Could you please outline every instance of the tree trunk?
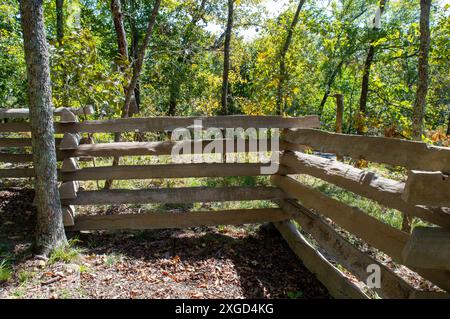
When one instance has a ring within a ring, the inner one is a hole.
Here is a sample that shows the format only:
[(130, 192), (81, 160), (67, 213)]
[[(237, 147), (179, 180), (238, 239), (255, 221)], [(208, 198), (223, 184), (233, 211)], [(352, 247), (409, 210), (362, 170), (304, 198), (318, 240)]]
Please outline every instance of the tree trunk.
[[(111, 0), (111, 10), (113, 18), (116, 35), (117, 35), (118, 49), (119, 56), (122, 61), (129, 61), (128, 46), (124, 24), (123, 14), (120, 0)], [(134, 94), (133, 94), (128, 112), (125, 116), (123, 109), (121, 117), (126, 117), (131, 116), (136, 113), (137, 113), (138, 109), (136, 100)], [(125, 70), (123, 63), (119, 68), (123, 73)], [(125, 95), (127, 95), (126, 91), (127, 89), (125, 86), (124, 88)]]
[(318, 113), (319, 117), (322, 115), (323, 109), (328, 98), (331, 90), (331, 88), (337, 75), (339, 72), (344, 62), (344, 60), (341, 60), (339, 64), (336, 67), (330, 77), (327, 83), (326, 90), (320, 104)]
[(28, 94), (32, 139), (33, 161), (36, 175), (35, 182), (35, 198), (37, 213), (36, 249), (39, 254), (47, 255), (55, 248), (66, 244), (66, 238), (64, 230), (61, 207), (57, 182), (57, 166), (53, 122), (52, 99), (49, 62), (49, 54), (46, 40), (43, 10), (43, 0), (20, 0), (21, 19), (24, 42), (24, 47), (27, 70)]
[(228, 16), (226, 29), (225, 34), (224, 52), (223, 69), (222, 97), (221, 98), (222, 107), (221, 112), (222, 115), (227, 115), (229, 110), (228, 111), (229, 89), (229, 80), (230, 58), (230, 45), (232, 33), (233, 24), (234, 6), (234, 0), (228, 0)]
[(56, 0), (56, 8), (57, 28), (57, 39), (60, 45), (62, 44), (62, 40), (64, 36), (64, 17), (63, 12), (64, 0)]
[(335, 94), (334, 96), (336, 99), (336, 113), (335, 132), (338, 133), (342, 133), (343, 116), (344, 112), (344, 96), (341, 94)]
[[(122, 113), (121, 117), (126, 119), (129, 115), (130, 107), (134, 99), (134, 92), (136, 88), (137, 84), (142, 68), (146, 50), (150, 40), (155, 22), (156, 22), (157, 15), (161, 1), (162, 0), (156, 0), (148, 22), (146, 33), (142, 46), (139, 51), (138, 58), (134, 61), (133, 74), (132, 78), (129, 85), (125, 90), (126, 94), (125, 101), (122, 109)], [(113, 185), (113, 180), (106, 180), (104, 188), (109, 189)], [(112, 166), (117, 166), (119, 163), (119, 157), (114, 157)], [(115, 142), (120, 142), (120, 133), (116, 133), (114, 137)]]
[(178, 78), (174, 75), (173, 74), (173, 79), (171, 80), (169, 96), (169, 106), (167, 114), (169, 116), (175, 116), (176, 112), (180, 89), (181, 84), (179, 78)]
[(421, 0), (420, 3), (421, 10), (420, 17), (420, 43), (418, 67), (418, 82), (417, 86), (416, 97), (413, 108), (412, 131), (413, 139), (420, 140), (423, 132), (423, 124), (425, 109), (428, 86), (428, 59), (430, 44), (430, 35), (429, 24), (430, 14), (431, 0)]
[(147, 47), (149, 43), (152, 33), (154, 25), (155, 24), (161, 0), (156, 0), (148, 22), (146, 33), (144, 40), (139, 52), (138, 58), (134, 62), (133, 75), (129, 85), (127, 89), (127, 92), (123, 110), (124, 117), (127, 117), (131, 102), (134, 95), (134, 91), (138, 82), (141, 73)]
[[(121, 3), (120, 0), (111, 0), (111, 9), (115, 30), (117, 37), (119, 55), (121, 59), (126, 60), (128, 59), (128, 45), (126, 37), (126, 33), (123, 21), (123, 15), (121, 7)], [(123, 69), (123, 67), (120, 68)]]
[[(335, 132), (338, 133), (342, 133), (343, 118), (344, 110), (344, 98), (343, 94), (333, 94), (336, 99), (336, 113)], [(343, 157), (342, 156), (337, 154), (335, 158), (339, 161), (343, 161)]]
[(450, 135), (450, 107), (448, 111), (449, 112), (448, 117), (448, 124), (447, 128), (446, 135)]
[(276, 101), (276, 111), (278, 115), (282, 115), (283, 93), (283, 86), (286, 76), (286, 69), (285, 60), (290, 44), (292, 40), (293, 32), (297, 24), (299, 19), (299, 15), (305, 0), (300, 0), (295, 13), (294, 17), (288, 30), (287, 36), (285, 40), (284, 45), (280, 54), (279, 74), (279, 78), (277, 90)]
[[(139, 48), (139, 33), (135, 23), (134, 17), (130, 17), (131, 37), (131, 51), (130, 60), (134, 60), (133, 61), (137, 60), (138, 56)], [(135, 109), (133, 113), (136, 114), (140, 112), (140, 88), (139, 83), (137, 83), (134, 91), (135, 105)], [(133, 13), (134, 11), (134, 0), (130, 1), (130, 7)]]
[[(121, 72), (125, 72), (125, 67), (122, 65), (123, 61), (128, 61), (128, 44), (126, 36), (126, 33), (123, 21), (123, 15), (120, 0), (111, 0), (110, 7), (113, 19), (115, 31), (117, 36), (118, 52), (119, 58), (122, 60), (119, 68)], [(112, 186), (113, 180), (106, 180), (104, 188), (109, 190)], [(120, 133), (114, 133), (114, 142), (120, 142)], [(119, 157), (114, 157), (112, 166), (116, 166), (119, 165)], [(124, 85), (125, 96), (127, 88)], [(123, 110), (121, 116), (124, 117)]]
[[(357, 133), (361, 135), (364, 134), (364, 120), (366, 112), (367, 106), (367, 99), (368, 95), (370, 74), (371, 68), (375, 53), (375, 48), (374, 44), (375, 40), (371, 40), (370, 44), (364, 65), (362, 82), (361, 89), (358, 118)], [(386, 0), (380, 0), (379, 9), (380, 7), (380, 17), (384, 11)]]

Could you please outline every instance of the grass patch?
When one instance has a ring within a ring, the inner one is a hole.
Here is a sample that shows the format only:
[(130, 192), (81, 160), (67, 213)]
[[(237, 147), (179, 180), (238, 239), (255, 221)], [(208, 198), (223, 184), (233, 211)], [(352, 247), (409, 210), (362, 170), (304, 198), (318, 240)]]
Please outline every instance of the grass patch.
[(12, 268), (10, 264), (7, 260), (2, 260), (0, 263), (0, 283), (9, 281), (11, 279), (13, 272)]
[(82, 249), (75, 247), (76, 243), (78, 243), (78, 239), (71, 239), (66, 246), (55, 249), (51, 254), (49, 260), (49, 264), (53, 264), (60, 261), (66, 263), (70, 263), (79, 258), (80, 254), (82, 253)]
[(304, 294), (303, 293), (302, 291), (289, 291), (287, 294), (288, 298), (291, 299), (298, 299), (302, 298)]
[(122, 256), (117, 254), (113, 254), (106, 256), (106, 258), (104, 260), (105, 265), (108, 267), (112, 267), (116, 264), (120, 262), (122, 260)]
[(32, 280), (35, 275), (35, 273), (31, 271), (21, 270), (18, 275), (18, 279), (20, 283), (20, 284), (24, 284)]

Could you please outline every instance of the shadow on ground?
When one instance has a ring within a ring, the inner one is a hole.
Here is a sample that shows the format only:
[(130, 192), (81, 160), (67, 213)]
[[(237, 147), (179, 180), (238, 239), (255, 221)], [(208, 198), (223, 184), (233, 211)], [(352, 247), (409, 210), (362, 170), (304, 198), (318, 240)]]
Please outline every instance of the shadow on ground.
[[(82, 249), (82, 258), (90, 270), (80, 276), (76, 288), (81, 297), (90, 298), (136, 297), (149, 298), (330, 298), (325, 288), (301, 263), (292, 252), (276, 230), (269, 226), (248, 225), (240, 227), (201, 227), (182, 230), (156, 230), (125, 232), (113, 232), (72, 233), (68, 235), (78, 239), (77, 247)], [(1, 258), (10, 258), (15, 269), (27, 267), (31, 257), (30, 245), (34, 223), (34, 211), (31, 205), (33, 191), (27, 190), (9, 189), (0, 191), (0, 238)], [(14, 276), (10, 282), (2, 285), (12, 291), (11, 286), (19, 285)], [(36, 282), (34, 289), (39, 292), (42, 283)], [(58, 288), (44, 286), (49, 292)], [(39, 296), (48, 296), (43, 291)], [(76, 289), (68, 285), (65, 289)]]

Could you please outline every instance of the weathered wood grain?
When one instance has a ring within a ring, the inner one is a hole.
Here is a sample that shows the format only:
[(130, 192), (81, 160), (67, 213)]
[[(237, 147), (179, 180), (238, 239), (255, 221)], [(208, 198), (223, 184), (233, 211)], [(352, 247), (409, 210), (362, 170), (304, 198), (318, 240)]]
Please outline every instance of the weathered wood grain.
[[(353, 207), (327, 196), (316, 190), (304, 185), (290, 177), (273, 175), (272, 182), (283, 190), (292, 197), (298, 199), (306, 207), (314, 210), (332, 219), (335, 223), (363, 240), (372, 246), (382, 251), (390, 256), (396, 262), (403, 263), (402, 252), (409, 238), (409, 234), (405, 233), (398, 229), (392, 227), (368, 215), (357, 207)], [(446, 291), (450, 291), (450, 271), (445, 270), (433, 270), (413, 267), (412, 269), (425, 278), (431, 281)]]
[[(13, 109), (0, 109), (0, 119), (7, 118), (29, 118), (29, 109), (27, 108), (15, 108)], [(85, 115), (83, 114), (89, 115), (94, 113), (93, 106), (89, 106), (85, 108), (73, 108), (69, 107), (53, 108), (53, 112), (54, 116), (61, 116), (66, 110), (71, 112), (76, 115)]]
[[(90, 167), (79, 169), (77, 165), (71, 157), (63, 161), (71, 161), (64, 166), (64, 162), (58, 174), (59, 180), (70, 181), (104, 180), (111, 179), (117, 180), (138, 179), (167, 178), (215, 177), (240, 176), (256, 176), (263, 175), (260, 169), (268, 164), (256, 163), (204, 163), (182, 164), (139, 165), (125, 165), (113, 167)], [(35, 176), (33, 168), (14, 168), (10, 169), (0, 169), (0, 178), (29, 178)], [(293, 173), (287, 167), (280, 166), (278, 173), (282, 174)]]
[(245, 209), (235, 210), (213, 211), (189, 212), (173, 213), (163, 212), (165, 213), (156, 212), (141, 214), (98, 215), (90, 216), (84, 216), (80, 215), (76, 217), (74, 226), (66, 229), (71, 230), (103, 230), (134, 229), (138, 230), (147, 229), (182, 228), (205, 226), (232, 225), (280, 221), (288, 218), (288, 216), (283, 210), (274, 208), (269, 208), (265, 209)]
[[(73, 172), (61, 172), (59, 177), (63, 180), (78, 180), (82, 181), (89, 180), (105, 180), (112, 179), (116, 180), (137, 179), (166, 178), (180, 178), (203, 177), (249, 176), (254, 176), (263, 175), (260, 169), (268, 164), (250, 163), (194, 163), (192, 164), (172, 164), (150, 165), (131, 165), (111, 167), (94, 167), (81, 169)], [(282, 169), (283, 173), (289, 172)]]
[(305, 207), (316, 210), (322, 214), (330, 218), (339, 225), (364, 240), (371, 245), (385, 252), (395, 259), (400, 260), (401, 252), (409, 237), (409, 235), (374, 218), (364, 212), (358, 208), (349, 206), (344, 203), (329, 197), (314, 189), (304, 185), (297, 181), (289, 177), (279, 176), (274, 175), (272, 178), (273, 183), (293, 197), (300, 200)]
[(450, 229), (445, 229), (437, 227), (415, 227), (410, 239), (406, 245), (402, 253), (403, 259), (403, 263), (408, 266), (430, 269), (441, 269), (450, 270)]
[(288, 142), (302, 144), (310, 146), (314, 149), (324, 152), (331, 152), (343, 156), (349, 156), (355, 159), (363, 158), (370, 161), (397, 166), (403, 166), (409, 169), (450, 172), (450, 148), (446, 147), (440, 147), (428, 145), (422, 142), (383, 137), (354, 135), (331, 133), (319, 130), (303, 128), (297, 129), (287, 129), (283, 131), (282, 138)]
[(183, 203), (206, 202), (234, 201), (257, 200), (272, 200), (286, 198), (285, 194), (277, 188), (271, 187), (219, 187), (215, 188), (207, 187), (189, 187), (185, 188), (180, 188), (162, 189), (158, 188), (152, 189), (130, 190), (119, 189), (111, 190), (87, 191), (78, 191), (76, 198), (70, 199), (63, 199), (62, 203), (66, 205), (81, 205), (124, 204), (131, 203), (135, 204), (154, 203)]
[[(174, 148), (183, 150), (183, 147), (191, 150), (189, 154), (197, 154), (210, 152), (220, 154), (224, 153), (251, 152), (255, 152), (252, 148), (251, 144), (260, 145), (260, 140), (242, 140), (243, 144), (242, 149), (239, 149), (236, 145), (228, 147), (227, 143), (234, 140), (223, 139), (221, 140), (215, 140), (216, 143), (222, 145), (222, 152), (214, 148), (209, 151), (205, 147), (213, 140), (191, 141), (193, 140), (177, 141), (147, 142), (120, 142), (93, 144), (82, 144), (73, 150), (64, 150), (61, 154), (65, 157), (77, 157), (81, 156), (104, 157), (122, 156), (165, 155), (171, 155)], [(271, 143), (267, 141), (267, 151), (271, 151)], [(182, 150), (178, 154), (185, 154)]]
[(281, 208), (291, 215), (294, 220), (299, 223), (302, 229), (312, 235), (319, 245), (323, 248), (339, 263), (354, 274), (360, 281), (366, 283), (368, 277), (371, 273), (366, 270), (369, 265), (378, 265), (380, 270), (381, 282), (380, 288), (371, 288), (384, 298), (398, 298), (402, 299), (407, 298), (416, 291), (413, 287), (388, 268), (354, 246), (346, 239), (334, 230), (333, 227), (326, 223), (317, 215), (293, 200), (278, 201)]
[[(31, 147), (31, 138), (0, 138), (0, 147), (4, 148), (15, 147)], [(55, 138), (55, 142), (56, 146), (58, 146), (62, 139), (60, 138)]]
[(331, 295), (335, 298), (367, 299), (368, 297), (360, 288), (350, 281), (335, 267), (317, 250), (311, 245), (297, 229), (291, 221), (275, 222), (275, 226), (281, 234), (293, 251), (310, 271), (315, 274), (328, 290)]
[[(281, 157), (281, 164), (286, 165), (297, 174), (307, 174), (323, 180), (350, 191), (373, 200), (384, 206), (393, 208), (412, 216), (418, 217), (435, 224), (444, 227), (450, 227), (450, 209), (446, 208), (434, 208), (423, 206), (418, 206), (405, 202), (402, 198), (403, 192), (405, 187), (404, 183), (385, 178), (369, 171), (365, 171), (332, 159), (328, 159), (313, 155), (296, 152), (285, 152)], [(428, 187), (432, 191), (440, 192), (439, 190), (432, 187)], [(448, 194), (450, 198), (450, 190)]]
[(410, 204), (440, 206), (450, 207), (450, 177), (448, 174), (444, 174), (440, 172), (434, 172), (414, 171), (415, 170), (409, 172), (403, 196), (403, 199)]

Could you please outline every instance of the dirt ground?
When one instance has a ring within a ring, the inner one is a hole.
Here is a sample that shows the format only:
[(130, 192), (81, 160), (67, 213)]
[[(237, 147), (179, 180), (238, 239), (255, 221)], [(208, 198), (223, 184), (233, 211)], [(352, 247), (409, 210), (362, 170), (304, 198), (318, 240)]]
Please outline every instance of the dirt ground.
[(128, 232), (99, 232), (70, 234), (76, 241), (71, 250), (55, 255), (47, 261), (34, 258), (31, 253), (31, 240), (35, 214), (32, 206), (33, 190), (9, 189), (0, 191), (0, 258), (10, 266), (12, 275), (9, 280), (0, 284), (0, 298), (306, 298), (330, 298), (326, 288), (302, 264), (291, 251), (277, 232), (273, 228), (254, 225), (239, 227), (206, 227), (183, 230), (168, 230)]

